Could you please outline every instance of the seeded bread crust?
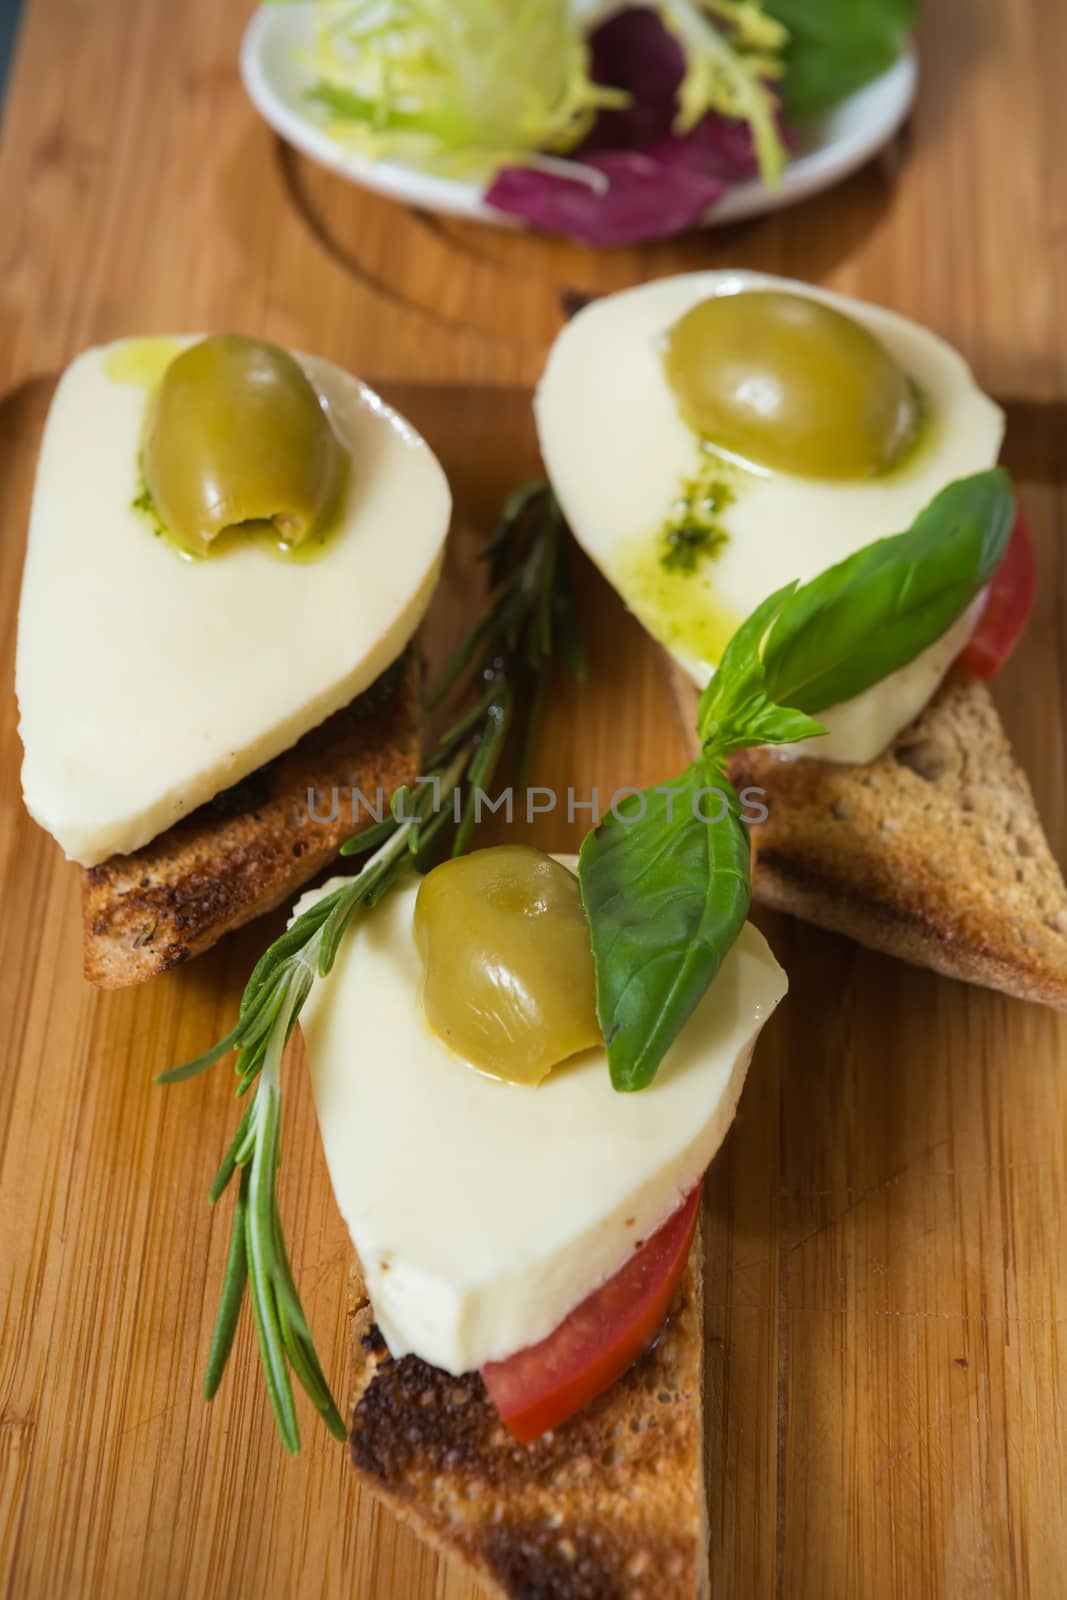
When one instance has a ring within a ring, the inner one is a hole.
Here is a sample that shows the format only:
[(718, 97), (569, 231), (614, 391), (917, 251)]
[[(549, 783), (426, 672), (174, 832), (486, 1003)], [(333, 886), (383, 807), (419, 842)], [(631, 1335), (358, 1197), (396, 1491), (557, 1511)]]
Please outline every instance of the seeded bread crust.
[[(766, 750), (743, 751), (730, 764), (734, 786), (762, 788), (769, 818), (752, 829), (754, 898), (760, 903), (843, 934), (862, 944), (943, 974), (1067, 1010), (1067, 887), (1048, 845), (1027, 778), (1018, 765), (986, 684), (956, 669), (923, 712), (872, 764), (853, 766), (802, 758), (787, 761)], [(688, 727), (695, 727), (695, 690), (678, 676), (675, 690)]]
[[(110, 989), (142, 982), (207, 950), (228, 932), (280, 905), (333, 859), (342, 841), (353, 834), (351, 790), (358, 787), (372, 802), (379, 787), (386, 796), (418, 773), (418, 700), (420, 675), (414, 650), (410, 650), (357, 699), (301, 739), (296, 745), (131, 855), (116, 855), (83, 873), (84, 976), (93, 984)], [(332, 789), (340, 791), (336, 817), (322, 822), (309, 818), (308, 791), (316, 791), (316, 815), (330, 817)]]
[(438, 1552), (460, 1563), (493, 1600), (694, 1600), (707, 1594), (707, 1538), (703, 1476), (702, 1401), (703, 1353), (702, 1245), (698, 1228), (685, 1278), (658, 1340), (611, 1389), (559, 1429), (524, 1447), (504, 1430), (477, 1374), (454, 1378), (412, 1356), (393, 1362), (376, 1327), (358, 1269), (354, 1271), (350, 1294), (353, 1340), (350, 1451), (355, 1470), (363, 1482)]

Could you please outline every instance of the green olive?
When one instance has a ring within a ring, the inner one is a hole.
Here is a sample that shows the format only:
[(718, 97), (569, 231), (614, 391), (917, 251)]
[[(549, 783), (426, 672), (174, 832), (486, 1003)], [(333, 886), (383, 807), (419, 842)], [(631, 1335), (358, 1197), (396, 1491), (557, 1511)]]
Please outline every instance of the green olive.
[(346, 456), (304, 371), (289, 353), (270, 344), (240, 335), (214, 335), (184, 350), (169, 363), (150, 403), (143, 445), (144, 478), (162, 524), (182, 545), (202, 553), (223, 531), (245, 524), (272, 524), (279, 541), (296, 545), (323, 526), (336, 505), (345, 472)]
[(424, 968), (423, 1008), (430, 1027), (452, 1050), (487, 1073), (514, 1083), (537, 1084), (557, 1063), (602, 1041), (595, 1013), (594, 973), (588, 928), (575, 876), (545, 853), (527, 846), (500, 846), (447, 861), (430, 872), (420, 886), (415, 907), (415, 940)]
[(778, 291), (749, 291), (710, 298), (693, 307), (669, 330), (664, 355), (666, 373), (684, 419), (710, 443), (758, 467), (808, 477), (854, 480), (888, 470), (915, 440), (921, 423), (921, 403), (914, 383), (866, 327), (814, 298)]

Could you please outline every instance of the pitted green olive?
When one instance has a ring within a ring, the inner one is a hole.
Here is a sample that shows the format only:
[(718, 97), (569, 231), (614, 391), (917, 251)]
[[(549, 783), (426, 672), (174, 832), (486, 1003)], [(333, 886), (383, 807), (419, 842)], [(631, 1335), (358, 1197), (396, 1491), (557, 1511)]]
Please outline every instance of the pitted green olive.
[(665, 369), (684, 419), (711, 443), (756, 466), (807, 477), (855, 480), (888, 470), (915, 440), (921, 423), (921, 404), (914, 384), (877, 339), (858, 322), (812, 297), (777, 291), (748, 291), (704, 300), (684, 315), (669, 331), (664, 352)]
[(215, 335), (188, 348), (170, 362), (150, 402), (143, 446), (143, 467), (146, 484), (165, 529), (184, 546), (202, 553), (219, 534), (243, 524), (272, 524), (279, 541), (295, 546), (324, 525), (336, 505), (348, 460), (306, 375), (289, 353), (268, 343), (238, 335)]
[(526, 846), (504, 846), (480, 850), (437, 866), (423, 880), (417, 897), (414, 923), (416, 943), (424, 968), (423, 1006), (429, 1026), (455, 1052), (489, 1074), (515, 1083), (536, 1084), (560, 1061), (601, 1041), (595, 1010), (594, 974), (588, 927), (575, 876), (545, 853)]

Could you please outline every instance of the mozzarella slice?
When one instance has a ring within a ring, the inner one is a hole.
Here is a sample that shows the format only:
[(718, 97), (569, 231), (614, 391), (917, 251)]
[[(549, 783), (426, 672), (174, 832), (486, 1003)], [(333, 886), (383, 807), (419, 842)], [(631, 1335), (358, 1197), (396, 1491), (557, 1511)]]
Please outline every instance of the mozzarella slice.
[[(995, 465), (1003, 436), (1004, 414), (979, 388), (961, 355), (927, 329), (889, 311), (798, 282), (753, 272), (729, 270), (700, 272), (662, 279), (594, 301), (565, 327), (553, 345), (534, 403), (541, 449), (552, 485), (575, 536), (636, 615), (701, 688), (708, 681), (733, 630), (774, 590), (791, 579), (805, 581), (878, 538), (903, 531), (947, 483)], [(723, 463), (719, 475), (730, 496), (718, 519), (728, 541), (691, 572), (666, 572), (661, 561), (660, 536), (681, 486), (695, 474), (700, 460), (697, 437), (683, 421), (663, 369), (661, 346), (668, 329), (693, 306), (710, 297), (755, 289), (778, 289), (826, 302), (867, 327), (918, 384), (929, 407), (924, 433), (913, 452), (883, 476), (855, 482), (821, 481)], [(954, 634), (956, 649), (946, 658), (943, 640), (836, 716), (836, 735), (805, 751), (832, 760), (868, 761), (920, 710), (967, 637)]]
[[(505, 1357), (545, 1336), (661, 1224), (702, 1175), (730, 1125), (757, 1034), (786, 991), (786, 979), (759, 931), (748, 924), (649, 1089), (626, 1095), (612, 1090), (604, 1050), (592, 1050), (559, 1067), (537, 1088), (508, 1085), (484, 1076), (451, 1052), (427, 1027), (418, 998), (422, 974), (412, 935), (417, 881), (412, 879), (367, 915), (344, 943), (331, 976), (314, 988), (301, 1016), (325, 1152), (337, 1201), (359, 1254), (377, 1322), (394, 1356), (412, 1352), (455, 1375)], [(298, 913), (331, 886), (303, 897)]]
[(439, 570), (450, 513), (450, 492), (440, 465), (415, 430), (356, 379), (325, 360), (300, 358), (352, 460), (340, 527), (315, 560), (285, 560), (250, 542), (201, 561), (182, 560), (132, 505), (138, 490), (138, 450), (147, 395), (144, 385), (115, 378), (127, 343), (87, 351), (68, 368), (56, 392), (41, 448), (21, 597), (16, 677), (24, 749), (23, 786), (27, 808), (73, 858), (87, 866), (136, 849), (223, 789), (275, 756), (366, 688), (402, 652), (427, 608)]
[(948, 670), (968, 642), (986, 601), (985, 589), (943, 635), (910, 662), (851, 699), (819, 713), (817, 719), (827, 730), (826, 734), (800, 743), (771, 747), (780, 759), (803, 757), (846, 763), (869, 763), (886, 748), (897, 733), (915, 719), (934, 694)]
[[(576, 537), (635, 612), (702, 685), (708, 677), (729, 634), (770, 592), (791, 579), (806, 581), (873, 540), (903, 530), (948, 482), (995, 465), (1003, 434), (1003, 413), (977, 386), (962, 356), (923, 327), (887, 310), (790, 280), (752, 272), (710, 271), (665, 278), (591, 302), (564, 328), (554, 343), (534, 401), (539, 438), (550, 480)], [(661, 362), (661, 343), (670, 326), (703, 299), (754, 289), (778, 289), (824, 301), (867, 327), (920, 386), (930, 410), (923, 440), (897, 468), (879, 477), (853, 482), (829, 482), (724, 466), (723, 476), (734, 497), (720, 519), (729, 541), (692, 574), (666, 575), (655, 558), (657, 537), (684, 480), (693, 476), (700, 458), (697, 437), (681, 418)]]

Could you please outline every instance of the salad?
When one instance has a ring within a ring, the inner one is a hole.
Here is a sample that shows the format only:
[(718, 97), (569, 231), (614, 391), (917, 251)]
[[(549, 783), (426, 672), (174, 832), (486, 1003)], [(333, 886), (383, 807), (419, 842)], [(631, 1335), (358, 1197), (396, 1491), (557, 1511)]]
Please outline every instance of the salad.
[(612, 0), (313, 0), (316, 10), (310, 100), (327, 116), (330, 135), (362, 153), (481, 183), (487, 203), (533, 227), (606, 247), (671, 236), (696, 223), (731, 185), (757, 177), (772, 188), (779, 183), (797, 132), (892, 65), (903, 47), (914, 13), (914, 0), (674, 0), (634, 5)]

